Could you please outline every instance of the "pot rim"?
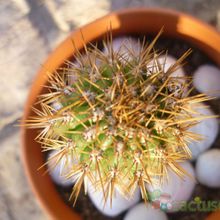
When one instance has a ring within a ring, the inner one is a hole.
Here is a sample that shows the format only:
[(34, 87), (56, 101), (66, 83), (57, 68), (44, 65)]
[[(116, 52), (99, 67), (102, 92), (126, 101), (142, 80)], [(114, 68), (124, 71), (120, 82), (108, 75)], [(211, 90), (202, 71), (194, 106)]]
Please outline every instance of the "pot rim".
[[(132, 23), (131, 18), (134, 20), (139, 16), (148, 14), (148, 16), (158, 15), (159, 16), (164, 16), (170, 19), (178, 19), (183, 23), (181, 27), (185, 28), (183, 33), (176, 31), (175, 36), (179, 38), (187, 38), (186, 42), (194, 43), (201, 46), (199, 48), (207, 52), (211, 48), (216, 54), (209, 53), (208, 55), (220, 66), (220, 37), (219, 32), (209, 25), (190, 15), (170, 9), (152, 8), (139, 8), (130, 8), (112, 12), (72, 32), (48, 57), (43, 66), (38, 72), (31, 87), (25, 106), (22, 121), (25, 121), (31, 112), (31, 107), (40, 91), (40, 89), (35, 90), (39, 85), (43, 85), (46, 82), (47, 78), (42, 76), (48, 68), (51, 72), (57, 67), (62, 65), (63, 61), (69, 58), (73, 55), (74, 49), (72, 46), (72, 40), (76, 39), (75, 43), (78, 44), (77, 48), (82, 48), (83, 44), (81, 37), (81, 32), (85, 38), (84, 33), (93, 30), (92, 36), (86, 36), (85, 42), (87, 42), (102, 37), (107, 32), (107, 28), (102, 28), (101, 31), (93, 28), (98, 25), (107, 26), (107, 22), (112, 22), (113, 31), (116, 31), (116, 36), (120, 31), (121, 19), (128, 20)], [(56, 213), (57, 211), (42, 194), (41, 190), (35, 181), (37, 171), (33, 169), (33, 160), (29, 156), (28, 152), (27, 129), (24, 125), (21, 129), (22, 149), (22, 160), (25, 172), (32, 190), (37, 198), (41, 206), (52, 219), (62, 219)], [(204, 31), (209, 37), (212, 36), (214, 43), (209, 42), (203, 42), (203, 38), (199, 41), (190, 36), (190, 31), (186, 30), (190, 27), (184, 27), (187, 24), (195, 25), (199, 29), (196, 31)], [(54, 191), (56, 193), (54, 202), (58, 201), (58, 205), (62, 205), (61, 209), (64, 209), (66, 216), (76, 219), (80, 219), (79, 215), (75, 213), (63, 202), (58, 193)], [(171, 26), (168, 31), (164, 30), (166, 35), (172, 35), (171, 31), (175, 29)], [(147, 31), (150, 33), (155, 33), (159, 31), (158, 29), (154, 28), (154, 24), (152, 24), (153, 31)], [(138, 30), (139, 27), (130, 27)], [(51, 186), (55, 191), (55, 186)], [(189, 34), (188, 39), (186, 34)], [(218, 45), (216, 48), (213, 46)], [(48, 181), (47, 177), (45, 181)], [(215, 215), (218, 213), (212, 213)], [(205, 43), (205, 45), (201, 44)]]

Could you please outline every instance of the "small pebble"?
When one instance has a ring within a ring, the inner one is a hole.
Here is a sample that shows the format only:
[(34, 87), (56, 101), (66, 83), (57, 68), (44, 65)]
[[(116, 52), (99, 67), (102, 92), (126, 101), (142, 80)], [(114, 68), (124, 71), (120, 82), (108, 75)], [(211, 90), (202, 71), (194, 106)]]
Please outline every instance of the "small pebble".
[(196, 176), (199, 182), (204, 185), (206, 186), (215, 188), (216, 187), (220, 187), (220, 150), (218, 149), (210, 149), (199, 156), (196, 163)]
[[(158, 60), (159, 60), (159, 61), (162, 66), (164, 65), (164, 71), (167, 72), (167, 71), (172, 65), (176, 63), (177, 59), (169, 55), (161, 55)], [(185, 75), (185, 74), (182, 68), (180, 66), (176, 71), (171, 74), (171, 76), (176, 77), (184, 77)]]
[(152, 201), (152, 205), (155, 207), (159, 208), (167, 212), (174, 212), (179, 210), (180, 209), (181, 201), (185, 201), (189, 200), (191, 196), (195, 186), (196, 180), (195, 182), (194, 176), (195, 178), (195, 173), (193, 168), (190, 162), (187, 161), (179, 164), (183, 167), (182, 168), (191, 176), (186, 175), (182, 178), (179, 177), (179, 176), (169, 169), (168, 172), (168, 181), (165, 182), (161, 185), (155, 185), (153, 186), (148, 184), (146, 187), (148, 191), (149, 193), (150, 191), (150, 197)]
[[(138, 55), (141, 49), (141, 44), (135, 39), (131, 37), (117, 37), (112, 40), (112, 45), (113, 51), (117, 53), (119, 50), (121, 55), (122, 53), (124, 56), (124, 58), (127, 58), (126, 53), (129, 53), (127, 52), (132, 51), (136, 57)], [(103, 52), (104, 54), (108, 54), (110, 52), (106, 49), (108, 48), (104, 48)]]
[(128, 211), (124, 218), (124, 220), (168, 220), (168, 219), (165, 213), (159, 209), (157, 209), (153, 208), (150, 204), (139, 203)]
[[(201, 153), (211, 147), (215, 140), (218, 134), (219, 127), (218, 124), (218, 119), (216, 118), (208, 118), (210, 119), (206, 119), (202, 120), (197, 124), (189, 129), (189, 131), (197, 134), (202, 135), (203, 140), (199, 141), (194, 141), (188, 144), (188, 146), (192, 153), (192, 159), (196, 159), (199, 155)], [(214, 114), (210, 108), (206, 105), (201, 103), (200, 106), (195, 110), (202, 114), (201, 116), (206, 115), (204, 116), (209, 116), (214, 115)], [(201, 115), (197, 116), (200, 117), (200, 116)]]
[(220, 69), (214, 66), (210, 65), (202, 65), (196, 70), (194, 74), (193, 81), (194, 86), (199, 92), (208, 94), (208, 95), (220, 98)]
[(68, 158), (64, 157), (61, 160), (54, 168), (54, 164), (56, 163), (56, 157), (53, 157), (56, 155), (57, 151), (51, 151), (49, 154), (48, 160), (49, 162), (48, 164), (49, 174), (54, 182), (60, 185), (65, 186), (70, 186), (74, 184), (74, 180), (72, 179), (66, 179), (65, 176), (71, 170), (72, 164), (72, 157), (69, 156)]
[(107, 216), (112, 216), (112, 217), (116, 216), (120, 214), (124, 211), (128, 209), (140, 201), (140, 191), (138, 188), (135, 192), (132, 198), (129, 199), (129, 200), (123, 197), (116, 189), (115, 192), (114, 196), (112, 200), (112, 208), (110, 204), (110, 199), (108, 199), (104, 207), (104, 203), (103, 194), (101, 191), (96, 190), (89, 184), (90, 185), (88, 188), (88, 195), (92, 202), (99, 211), (103, 214)]
[[(185, 77), (185, 74), (183, 69), (182, 69), (180, 65), (175, 71), (170, 74), (171, 77), (178, 77), (174, 79), (172, 79), (172, 81), (174, 80), (179, 82), (179, 86), (183, 87), (182, 88), (181, 90), (185, 92), (182, 93), (182, 96), (186, 96), (187, 94), (187, 90), (188, 90), (186, 86), (185, 87), (182, 85), (186, 85), (185, 84), (186, 79), (182, 77)], [(177, 59), (169, 55), (162, 55), (158, 57), (158, 60), (165, 73), (167, 72), (170, 67), (176, 63)], [(158, 67), (156, 68), (156, 66), (157, 64), (152, 61), (151, 60), (148, 64), (148, 68), (153, 72), (157, 71)], [(175, 88), (176, 92), (175, 94), (177, 95), (179, 94), (179, 90), (178, 92)], [(173, 83), (171, 82), (170, 82), (171, 84)], [(154, 69), (155, 67), (156, 69)]]

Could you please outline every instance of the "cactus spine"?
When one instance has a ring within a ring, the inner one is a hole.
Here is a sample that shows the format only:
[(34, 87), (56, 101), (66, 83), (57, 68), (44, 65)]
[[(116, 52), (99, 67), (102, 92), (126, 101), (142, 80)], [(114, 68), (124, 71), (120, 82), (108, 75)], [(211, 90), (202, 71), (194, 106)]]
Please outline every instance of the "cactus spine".
[(109, 54), (105, 54), (95, 46), (84, 47), (84, 54), (77, 51), (75, 55), (76, 62), (66, 61), (65, 66), (49, 74), (48, 92), (39, 97), (40, 109), (33, 108), (37, 115), (27, 121), (27, 125), (32, 128), (41, 129), (36, 139), (41, 143), (43, 151), (56, 150), (56, 166), (64, 157), (68, 157), (71, 168), (66, 178), (75, 178), (75, 183), (71, 196), (75, 203), (83, 184), (86, 193), (88, 181), (98, 190), (102, 190), (104, 199), (112, 198), (116, 188), (124, 196), (128, 198), (132, 195), (136, 188), (140, 187), (142, 198), (146, 201), (148, 200), (147, 191), (144, 185), (164, 181), (167, 176), (167, 168), (171, 169), (180, 176), (186, 175), (184, 171), (177, 163), (190, 158), (191, 154), (187, 146), (190, 141), (200, 139), (199, 135), (190, 132), (187, 130), (205, 116), (195, 117), (196, 112), (193, 107), (210, 98), (202, 94), (191, 96), (191, 81), (189, 77), (171, 76), (181, 65), (183, 61), (190, 51), (188, 51), (173, 65), (165, 72), (163, 63), (158, 62), (160, 52), (154, 50), (154, 45), (159, 35), (148, 45), (140, 44), (138, 54), (129, 48), (129, 44), (122, 44), (118, 51), (113, 51), (111, 36), (104, 44)]

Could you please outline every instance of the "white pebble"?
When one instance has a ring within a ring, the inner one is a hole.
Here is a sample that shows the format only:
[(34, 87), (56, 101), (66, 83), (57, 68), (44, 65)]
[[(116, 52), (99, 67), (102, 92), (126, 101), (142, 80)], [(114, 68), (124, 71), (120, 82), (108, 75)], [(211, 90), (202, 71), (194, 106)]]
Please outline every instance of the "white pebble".
[(153, 201), (152, 203), (156, 208), (159, 204), (159, 207), (163, 210), (169, 212), (174, 212), (179, 210), (181, 203), (181, 201), (186, 201), (190, 199), (196, 183), (194, 178), (195, 174), (194, 170), (192, 166), (189, 162), (182, 162), (184, 163), (180, 163), (181, 167), (191, 176), (186, 175), (182, 178), (181, 178), (171, 170), (168, 170), (168, 181), (165, 182), (161, 185), (147, 185), (147, 189), (150, 193), (150, 196)]
[(92, 202), (98, 210), (102, 213), (107, 216), (116, 216), (128, 209), (140, 201), (140, 191), (138, 188), (134, 193), (134, 194), (129, 200), (125, 198), (119, 193), (117, 189), (115, 191), (114, 198), (113, 196), (112, 203), (112, 207), (111, 207), (109, 197), (104, 207), (104, 202), (103, 195), (102, 191), (95, 190), (94, 187), (90, 187), (89, 185), (88, 190), (88, 195)]
[(220, 187), (220, 150), (218, 149), (212, 149), (205, 152), (198, 157), (196, 164), (196, 174), (198, 181), (202, 184), (206, 185), (206, 186), (215, 188), (216, 187)]
[(208, 65), (202, 65), (195, 71), (193, 81), (194, 86), (199, 92), (206, 93), (211, 96), (214, 96), (220, 98), (220, 69), (215, 67), (216, 66)]
[[(158, 60), (159, 60), (160, 63), (163, 67), (164, 65), (164, 71), (167, 72), (167, 71), (170, 67), (176, 63), (177, 59), (169, 55), (161, 55)], [(184, 77), (185, 75), (185, 74), (182, 68), (180, 66), (176, 71), (171, 74), (172, 77)]]
[[(161, 65), (163, 69), (164, 67), (164, 72), (167, 72), (170, 67), (174, 64), (176, 63), (177, 59), (169, 55), (162, 55), (158, 57), (158, 61), (160, 65)], [(180, 66), (176, 71), (171, 74), (172, 77), (184, 77), (185, 75), (185, 74), (182, 68)], [(153, 72), (155, 71), (154, 68), (156, 68), (156, 63), (155, 63), (152, 61), (151, 60), (148, 64), (148, 67), (151, 68), (152, 68)]]
[[(215, 140), (218, 134), (219, 127), (218, 124), (218, 119), (214, 118), (208, 118), (210, 119), (206, 119), (202, 120), (197, 124), (189, 129), (189, 131), (197, 134), (202, 135), (203, 140), (199, 141), (194, 141), (188, 144), (190, 151), (191, 149), (192, 155), (192, 159), (193, 159), (197, 158), (199, 154), (211, 147)], [(214, 115), (214, 114), (208, 106), (204, 104), (200, 104), (200, 107), (196, 108), (195, 110), (202, 114), (201, 116), (209, 116)], [(199, 117), (200, 117), (200, 115), (196, 116)]]
[(124, 218), (124, 220), (168, 220), (168, 219), (165, 213), (160, 210), (161, 209), (157, 209), (153, 208), (150, 204), (139, 203), (141, 204), (138, 204), (128, 211)]
[[(129, 53), (127, 52), (132, 51), (136, 57), (138, 55), (141, 49), (141, 44), (135, 39), (131, 37), (117, 37), (112, 40), (112, 45), (113, 51), (117, 53), (118, 52), (120, 51), (120, 54), (123, 54), (125, 58), (127, 58), (126, 53)], [(104, 48), (103, 51), (104, 54), (109, 54), (110, 51), (106, 48)]]
[(72, 164), (73, 163), (72, 158), (71, 156), (66, 157), (62, 157), (61, 161), (54, 167), (57, 158), (56, 155), (57, 151), (51, 151), (49, 154), (48, 160), (49, 162), (48, 164), (49, 174), (54, 182), (60, 185), (66, 186), (70, 186), (74, 184), (74, 179), (66, 179), (65, 175), (71, 170)]

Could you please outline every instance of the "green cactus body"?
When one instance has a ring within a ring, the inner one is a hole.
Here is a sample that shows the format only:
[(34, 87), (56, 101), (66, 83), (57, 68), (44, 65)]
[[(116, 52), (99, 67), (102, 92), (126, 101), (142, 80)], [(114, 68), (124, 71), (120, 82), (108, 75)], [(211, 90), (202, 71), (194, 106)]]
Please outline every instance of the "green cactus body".
[[(41, 109), (35, 109), (37, 116), (27, 122), (31, 128), (40, 128), (41, 130), (37, 139), (42, 145), (43, 150), (57, 150), (57, 162), (61, 160), (63, 156), (72, 155), (74, 162), (66, 178), (72, 178), (76, 180), (73, 190), (72, 196), (75, 202), (83, 183), (91, 182), (98, 190), (102, 190), (105, 199), (111, 198), (116, 187), (122, 195), (129, 198), (137, 187), (140, 187), (143, 199), (147, 201), (147, 192), (144, 185), (166, 180), (167, 169), (170, 168), (180, 176), (184, 175), (184, 171), (177, 163), (190, 158), (191, 154), (187, 146), (188, 141), (199, 139), (198, 135), (190, 133), (186, 130), (197, 122), (192, 106), (209, 99), (203, 95), (189, 96), (191, 91), (185, 92), (190, 85), (190, 79), (186, 77), (173, 77), (172, 73), (180, 66), (183, 60), (191, 51), (186, 52), (178, 61), (165, 72), (163, 66), (158, 60), (159, 55), (152, 49), (157, 38), (147, 46), (142, 46), (137, 57), (127, 44), (121, 46), (128, 49), (126, 53), (112, 50), (111, 40), (104, 44), (109, 52), (107, 56), (95, 46), (91, 48), (85, 47), (85, 54), (76, 53), (77, 63), (68, 61), (64, 67), (51, 74), (49, 80), (48, 93), (39, 97)], [(61, 106), (57, 109), (53, 107), (54, 102)]]

